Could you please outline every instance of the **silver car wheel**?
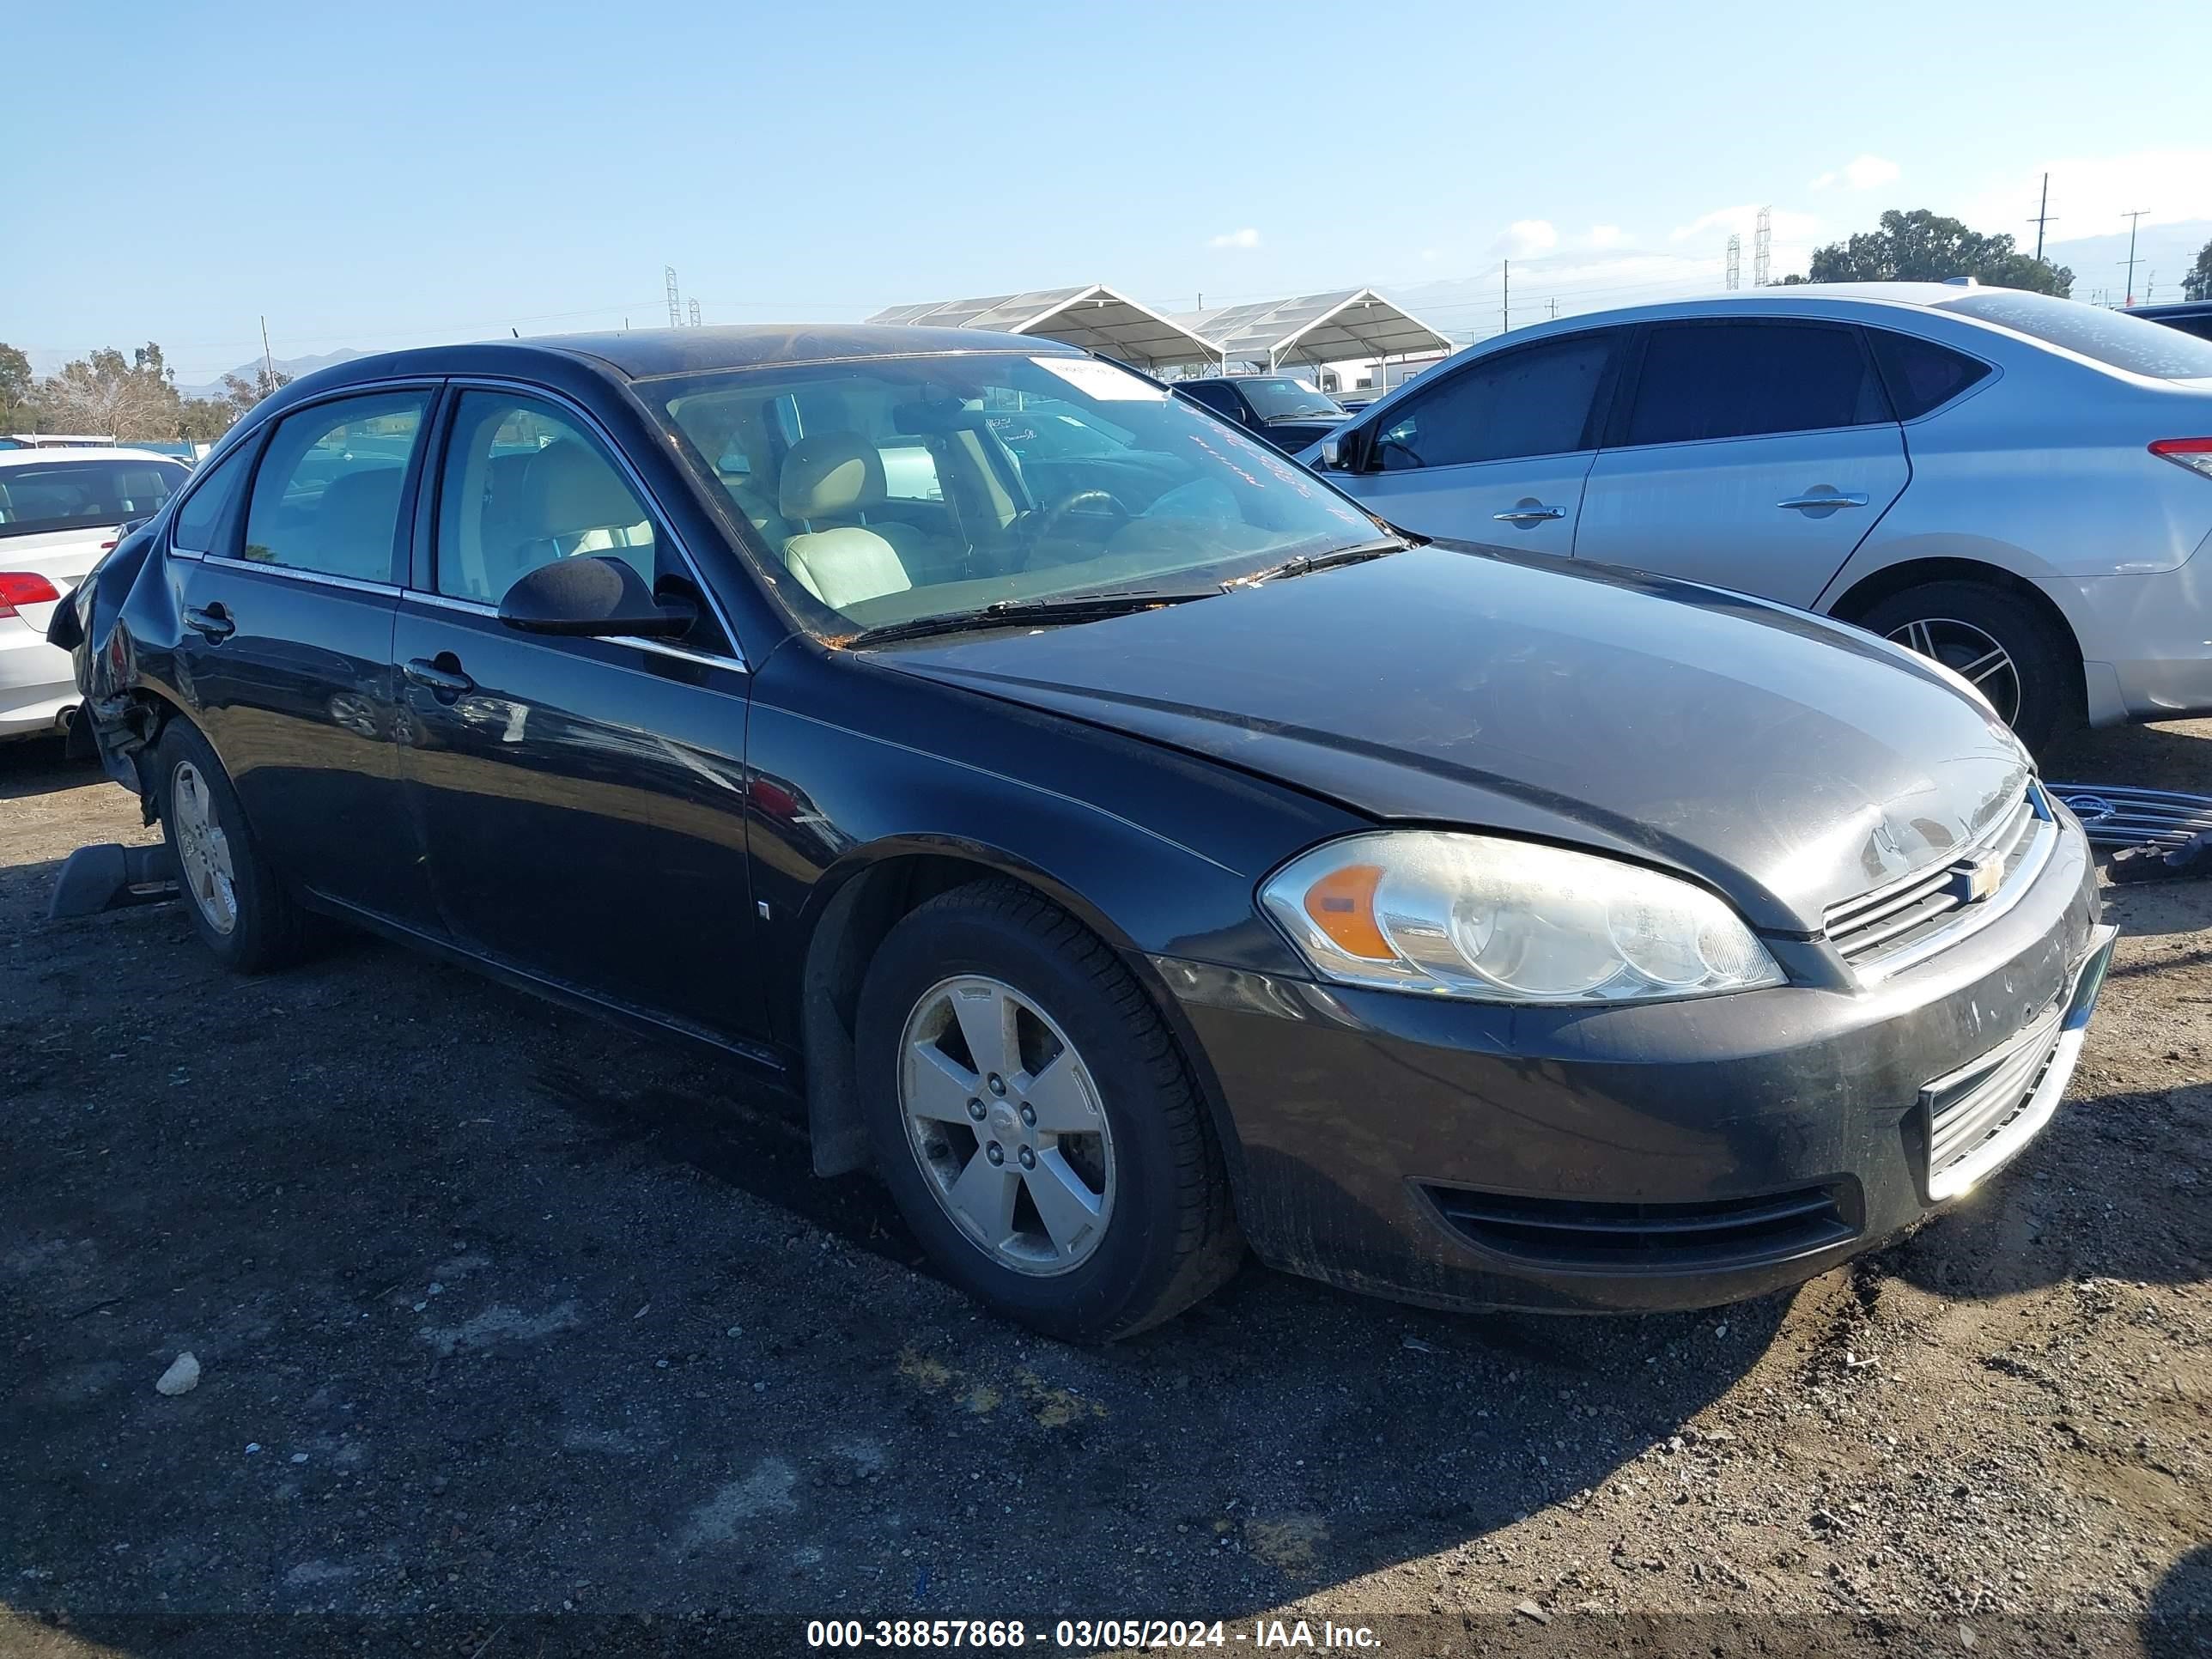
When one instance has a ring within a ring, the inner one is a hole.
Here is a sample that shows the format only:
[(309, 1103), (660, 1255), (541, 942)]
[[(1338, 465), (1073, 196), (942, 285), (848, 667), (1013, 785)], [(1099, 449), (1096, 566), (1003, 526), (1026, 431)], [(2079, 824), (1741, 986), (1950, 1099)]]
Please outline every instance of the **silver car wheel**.
[(2017, 720), (2022, 698), (2020, 674), (2012, 657), (1994, 637), (1976, 625), (1953, 618), (1915, 619), (1891, 630), (1887, 638), (1950, 668), (1975, 686), (2008, 725)]
[(1034, 1002), (996, 978), (970, 975), (943, 980), (921, 996), (905, 1023), (901, 1045), (898, 1090), (909, 1144), (929, 1189), (961, 1231), (1005, 1267), (1035, 1277), (1066, 1273), (1087, 1261), (1106, 1235), (1115, 1192), (1112, 1137), (1095, 1079), (1060, 1026)]
[(179, 762), (173, 770), (169, 796), (171, 820), (183, 883), (206, 921), (219, 934), (228, 935), (237, 925), (238, 908), (230, 847), (205, 781), (191, 762)]

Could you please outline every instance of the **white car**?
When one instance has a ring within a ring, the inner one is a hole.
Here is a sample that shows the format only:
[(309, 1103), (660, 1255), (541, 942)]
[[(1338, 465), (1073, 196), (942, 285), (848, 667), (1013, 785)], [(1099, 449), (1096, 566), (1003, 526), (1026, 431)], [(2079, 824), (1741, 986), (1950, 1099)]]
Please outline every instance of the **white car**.
[(1390, 523), (1432, 537), (1620, 565), (1755, 594), (1857, 623), (1942, 661), (1971, 680), (2032, 747), (2084, 715), (2094, 725), (2212, 714), (2212, 343), (2112, 311), (2015, 290), (1946, 284), (1792, 286), (1563, 319), (1488, 340), (1427, 371), (1300, 456)]
[(173, 459), (145, 451), (105, 447), (77, 448), (40, 447), (0, 451), (0, 739), (57, 735), (78, 698), (70, 654), (47, 643), (45, 632), (55, 608), (116, 542), (124, 525), (151, 516), (191, 474)]

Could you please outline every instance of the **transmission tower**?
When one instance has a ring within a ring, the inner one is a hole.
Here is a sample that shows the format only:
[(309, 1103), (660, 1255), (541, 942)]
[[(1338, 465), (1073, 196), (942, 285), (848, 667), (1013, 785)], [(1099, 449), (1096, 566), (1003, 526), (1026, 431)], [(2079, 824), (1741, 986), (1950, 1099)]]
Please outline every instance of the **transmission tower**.
[(689, 325), (696, 327), (701, 325), (701, 315), (699, 301), (695, 297), (687, 301)]
[(1737, 290), (1741, 285), (1741, 240), (1740, 234), (1731, 234), (1727, 240), (1725, 287), (1729, 291)]
[(684, 324), (676, 270), (672, 265), (665, 267), (665, 290), (668, 311), (668, 323), (671, 327), (678, 327)]
[(1753, 286), (1769, 285), (1771, 272), (1771, 207), (1761, 207), (1757, 215), (1754, 236)]

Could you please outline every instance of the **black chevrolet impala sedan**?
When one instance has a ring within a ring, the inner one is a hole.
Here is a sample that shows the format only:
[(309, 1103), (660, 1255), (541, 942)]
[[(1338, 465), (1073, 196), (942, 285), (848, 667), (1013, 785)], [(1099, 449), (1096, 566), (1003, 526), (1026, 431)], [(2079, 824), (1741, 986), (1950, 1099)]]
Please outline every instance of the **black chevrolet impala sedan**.
[(940, 1270), (993, 1308), (1066, 1338), (1111, 1339), (1174, 1314), (1223, 1281), (1243, 1253), (1343, 1285), (1437, 1305), (1626, 1310), (1712, 1304), (1790, 1285), (1905, 1229), (2020, 1152), (2064, 1092), (2110, 950), (2083, 834), (1989, 708), (1948, 672), (1870, 635), (1742, 596), (1398, 535), (1291, 461), (1137, 375), (1052, 343), (969, 331), (833, 328), (666, 331), (404, 351), (319, 371), (263, 404), (58, 613), (104, 763), (161, 822), (195, 929), (234, 969), (276, 968), (337, 917), (589, 1010), (715, 1046), (802, 1100), (819, 1172), (876, 1169)]

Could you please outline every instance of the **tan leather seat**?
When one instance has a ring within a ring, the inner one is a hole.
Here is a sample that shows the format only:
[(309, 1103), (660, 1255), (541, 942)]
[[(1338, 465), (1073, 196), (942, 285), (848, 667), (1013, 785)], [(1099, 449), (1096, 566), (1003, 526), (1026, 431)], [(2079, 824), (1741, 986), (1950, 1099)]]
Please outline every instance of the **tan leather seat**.
[(778, 505), (783, 518), (805, 526), (783, 544), (785, 564), (809, 591), (835, 609), (911, 588), (913, 582), (894, 543), (910, 526), (867, 523), (866, 514), (881, 508), (886, 497), (883, 463), (877, 448), (855, 432), (842, 431), (811, 434), (793, 446), (781, 468)]

